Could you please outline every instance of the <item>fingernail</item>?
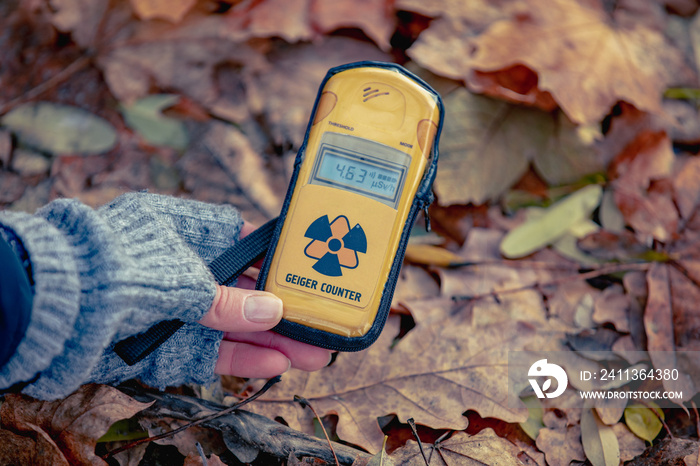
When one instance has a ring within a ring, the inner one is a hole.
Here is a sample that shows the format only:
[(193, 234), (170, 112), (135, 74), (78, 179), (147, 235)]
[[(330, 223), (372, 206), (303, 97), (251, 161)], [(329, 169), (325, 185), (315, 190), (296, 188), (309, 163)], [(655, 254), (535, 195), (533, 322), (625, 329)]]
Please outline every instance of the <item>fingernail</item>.
[(283, 305), (281, 300), (275, 296), (259, 295), (254, 295), (246, 298), (244, 304), (244, 315), (247, 321), (258, 323), (271, 323), (279, 321), (282, 317), (283, 311)]

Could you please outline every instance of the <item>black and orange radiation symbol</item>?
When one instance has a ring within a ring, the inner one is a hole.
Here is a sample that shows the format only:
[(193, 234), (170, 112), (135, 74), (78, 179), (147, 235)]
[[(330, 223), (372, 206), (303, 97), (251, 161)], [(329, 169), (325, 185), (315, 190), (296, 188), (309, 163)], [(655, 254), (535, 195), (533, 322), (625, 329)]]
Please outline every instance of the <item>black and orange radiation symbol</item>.
[(307, 257), (317, 260), (312, 268), (323, 275), (336, 277), (342, 275), (342, 268), (355, 269), (359, 264), (358, 253), (367, 253), (367, 242), (365, 233), (361, 226), (357, 223), (351, 230), (348, 218), (343, 215), (338, 216), (331, 222), (326, 214), (312, 222), (305, 232), (305, 236), (312, 240), (305, 248), (304, 252)]

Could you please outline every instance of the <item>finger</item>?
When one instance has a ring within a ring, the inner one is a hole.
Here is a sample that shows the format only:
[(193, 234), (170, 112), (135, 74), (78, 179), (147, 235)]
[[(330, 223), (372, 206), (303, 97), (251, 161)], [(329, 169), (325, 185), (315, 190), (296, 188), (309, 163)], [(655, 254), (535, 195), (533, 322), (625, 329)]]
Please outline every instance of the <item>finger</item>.
[(290, 368), (291, 364), (289, 359), (283, 354), (273, 349), (239, 342), (223, 341), (221, 343), (219, 350), (219, 358), (214, 369), (217, 374), (228, 375), (232, 375), (245, 378), (267, 378), (282, 374)]
[(198, 323), (214, 329), (224, 331), (249, 332), (257, 332), (267, 330), (273, 327), (281, 320), (283, 313), (283, 304), (279, 298), (268, 292), (220, 286), (217, 285), (217, 291), (213, 302), (209, 310)]
[(256, 281), (252, 278), (246, 275), (240, 275), (237, 280), (235, 286), (238, 288), (244, 289), (251, 290), (255, 289), (256, 285)]
[(244, 220), (243, 226), (241, 228), (239, 236), (241, 239), (254, 231), (257, 227), (254, 225)]
[(291, 362), (292, 367), (308, 371), (313, 371), (321, 369), (329, 364), (331, 357), (331, 351), (310, 345), (270, 331), (253, 333), (229, 332), (225, 333), (224, 341), (238, 342), (250, 344), (275, 350), (285, 355)]

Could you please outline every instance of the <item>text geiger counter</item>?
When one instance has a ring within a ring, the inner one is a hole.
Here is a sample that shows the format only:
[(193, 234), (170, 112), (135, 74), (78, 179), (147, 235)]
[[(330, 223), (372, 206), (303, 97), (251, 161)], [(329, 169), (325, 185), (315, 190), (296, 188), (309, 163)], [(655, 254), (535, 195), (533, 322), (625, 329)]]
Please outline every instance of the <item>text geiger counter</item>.
[(424, 82), (399, 65), (374, 62), (359, 62), (330, 69), (321, 85), (304, 140), (296, 159), (294, 172), (274, 235), (258, 280), (258, 288), (278, 295), (284, 303), (284, 320), (275, 330), (296, 339), (331, 349), (349, 351), (364, 349), (377, 338), (387, 317), (409, 234), (417, 212), (432, 201), (431, 187), (437, 164), (437, 145), (443, 114), (440, 96)]

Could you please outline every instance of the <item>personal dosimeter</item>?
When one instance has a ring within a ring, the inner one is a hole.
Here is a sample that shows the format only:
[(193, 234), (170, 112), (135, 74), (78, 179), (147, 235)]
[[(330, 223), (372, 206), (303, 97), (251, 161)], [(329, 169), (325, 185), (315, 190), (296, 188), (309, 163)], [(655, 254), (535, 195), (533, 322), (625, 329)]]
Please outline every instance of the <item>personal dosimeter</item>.
[(376, 340), (387, 318), (409, 235), (418, 210), (426, 210), (433, 199), (431, 188), (437, 167), (437, 145), (444, 113), (440, 96), (426, 83), (399, 65), (375, 62), (359, 62), (332, 68), (327, 74), (320, 87), (305, 136), (297, 156), (291, 181), (273, 237), (258, 279), (257, 288), (275, 293), (284, 302), (284, 319), (274, 330), (298, 340), (333, 350), (354, 351), (364, 349)]

